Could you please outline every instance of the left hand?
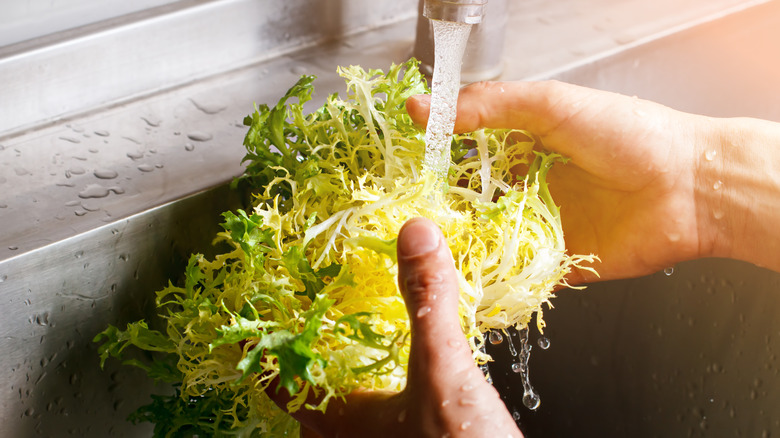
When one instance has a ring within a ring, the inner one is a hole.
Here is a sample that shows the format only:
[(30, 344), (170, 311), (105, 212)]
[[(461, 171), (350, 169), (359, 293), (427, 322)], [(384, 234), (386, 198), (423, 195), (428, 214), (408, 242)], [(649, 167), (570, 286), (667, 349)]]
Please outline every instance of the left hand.
[[(459, 288), (451, 254), (441, 232), (434, 223), (426, 219), (412, 219), (401, 228), (398, 239), (399, 286), (405, 300), (411, 324), (411, 348), (406, 389), (399, 393), (384, 391), (355, 391), (343, 401), (333, 399), (325, 413), (303, 409), (292, 414), (302, 425), (301, 437), (436, 437), (480, 437), (501, 438), (522, 436), (496, 390), (486, 381), (481, 371), (475, 366), (470, 349), (461, 328), (458, 313)], [(289, 399), (287, 392), (270, 390), (268, 394), (283, 409)]]

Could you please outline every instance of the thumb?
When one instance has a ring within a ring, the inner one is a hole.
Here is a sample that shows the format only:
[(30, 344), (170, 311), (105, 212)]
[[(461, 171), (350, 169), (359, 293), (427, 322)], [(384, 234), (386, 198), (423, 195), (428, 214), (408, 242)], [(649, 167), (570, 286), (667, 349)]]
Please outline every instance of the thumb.
[(442, 233), (434, 223), (428, 219), (418, 218), (407, 222), (399, 232), (397, 247), (399, 270), (398, 284), (405, 301), (411, 324), (411, 345), (409, 371), (409, 379), (422, 378), (444, 372), (448, 374), (469, 369), (474, 367), (471, 351), (462, 330), (458, 313), (459, 291), (458, 279), (451, 254)]

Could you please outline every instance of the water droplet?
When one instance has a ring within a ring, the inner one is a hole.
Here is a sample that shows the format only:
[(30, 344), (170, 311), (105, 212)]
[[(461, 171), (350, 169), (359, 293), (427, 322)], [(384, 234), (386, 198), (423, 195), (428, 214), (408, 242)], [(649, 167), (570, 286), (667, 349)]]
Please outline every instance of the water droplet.
[(722, 186), (723, 184), (721, 180), (717, 180), (713, 185), (713, 189), (715, 190), (719, 190)]
[(210, 141), (213, 137), (211, 134), (200, 131), (194, 131), (189, 133), (188, 132), (187, 137), (191, 140), (201, 142)]
[(450, 404), (450, 400), (443, 400), (441, 403), (441, 407), (445, 407)]
[(81, 140), (77, 138), (68, 136), (62, 136), (58, 138), (64, 141), (76, 144), (81, 143)]
[(151, 172), (154, 170), (154, 166), (153, 166), (149, 164), (142, 164), (137, 167), (138, 169), (139, 170), (143, 172)]
[(185, 144), (184, 147), (186, 151), (193, 151), (195, 148), (194, 144), (188, 142), (188, 143)]
[(503, 342), (503, 338), (502, 334), (498, 331), (497, 330), (493, 330), (489, 332), (488, 338), (490, 343), (494, 345), (497, 345), (502, 343)]
[(468, 383), (463, 385), (460, 388), (461, 391), (465, 392), (474, 389), (474, 385)]
[(432, 308), (429, 306), (423, 306), (425, 307), (421, 307), (417, 312), (416, 316), (419, 317), (423, 317), (429, 313), (431, 312)]
[(674, 267), (667, 267), (666, 269), (665, 267), (663, 271), (666, 276), (671, 276), (674, 272)]
[(146, 116), (142, 116), (141, 118), (148, 126), (153, 127), (159, 127), (162, 122), (160, 118), (153, 115), (148, 115)]
[(468, 421), (464, 421), (466, 422), (461, 423), (460, 427), (461, 428), (459, 429), (464, 431), (468, 429), (471, 425), (472, 424)]
[(12, 251), (15, 251), (19, 249), (19, 247), (15, 245), (10, 245), (12, 246), (8, 246), (8, 249)]
[(133, 160), (137, 160), (143, 158), (143, 152), (139, 151), (135, 151), (137, 152), (128, 152), (126, 155)]
[(189, 99), (197, 109), (206, 114), (211, 115), (216, 114), (226, 109), (228, 106), (217, 103), (209, 103), (199, 102), (194, 99)]
[(109, 189), (103, 186), (96, 184), (90, 184), (82, 191), (78, 195), (81, 199), (98, 198), (103, 198), (109, 195)]
[(523, 371), (523, 367), (521, 363), (512, 363), (511, 366), (511, 370), (515, 373), (520, 373)]
[(531, 410), (536, 410), (540, 405), (540, 398), (538, 394), (532, 390), (524, 392), (522, 400), (525, 407)]
[(118, 173), (115, 171), (111, 169), (96, 169), (93, 173), (95, 177), (99, 178), (100, 179), (113, 179), (117, 177)]
[(143, 143), (139, 140), (133, 137), (124, 136), (122, 138), (131, 142), (139, 145)]
[(98, 130), (94, 131), (94, 134), (103, 137), (107, 137), (111, 134), (107, 131), (103, 130)]
[(550, 342), (549, 338), (542, 336), (537, 341), (537, 343), (541, 349), (545, 350), (549, 348), (550, 346)]
[(8, 276), (6, 275), (0, 275), (0, 283), (1, 283), (7, 280)]
[(78, 259), (84, 256), (84, 251), (78, 251), (73, 255)]
[(671, 242), (677, 242), (681, 239), (681, 235), (678, 233), (666, 233), (666, 235), (667, 239)]
[(49, 315), (46, 311), (45, 313), (38, 315), (35, 316), (34, 321), (37, 325), (44, 326), (50, 325), (49, 324)]
[(459, 405), (464, 406), (473, 406), (477, 405), (478, 401), (474, 399), (470, 399), (464, 398), (459, 400)]
[(714, 159), (717, 155), (717, 151), (715, 150), (710, 150), (705, 152), (705, 159), (708, 161), (713, 161)]
[(714, 210), (713, 213), (713, 218), (717, 220), (719, 220), (723, 218), (725, 214), (724, 211), (720, 210)]

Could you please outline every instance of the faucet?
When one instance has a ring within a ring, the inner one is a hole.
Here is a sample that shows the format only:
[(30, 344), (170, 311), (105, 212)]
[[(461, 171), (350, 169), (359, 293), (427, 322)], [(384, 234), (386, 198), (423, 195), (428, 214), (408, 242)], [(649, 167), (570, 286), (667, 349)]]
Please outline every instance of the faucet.
[(417, 33), (412, 55), (420, 61), (421, 71), (428, 76), (432, 76), (434, 60), (434, 43), (430, 20), (440, 20), (464, 23), (473, 25), (463, 59), (461, 79), (465, 83), (494, 79), (500, 75), (503, 69), (503, 51), (507, 14), (507, 0), (420, 0), (418, 7)]
[(423, 7), (423, 16), (433, 20), (438, 20), (456, 22), (468, 24), (477, 24), (481, 22), (484, 15), (484, 6), (487, 0), (456, 0), (452, 1), (442, 0), (420, 0)]

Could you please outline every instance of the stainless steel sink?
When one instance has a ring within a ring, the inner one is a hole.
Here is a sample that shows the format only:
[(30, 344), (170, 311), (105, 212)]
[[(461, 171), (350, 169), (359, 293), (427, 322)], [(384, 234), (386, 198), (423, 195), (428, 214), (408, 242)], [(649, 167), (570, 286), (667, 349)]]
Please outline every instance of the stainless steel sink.
[[(551, 347), (545, 351), (535, 348), (530, 363), (531, 379), (542, 399), (538, 412), (519, 411), (528, 437), (571, 436), (669, 437), (673, 436), (764, 437), (780, 435), (780, 317), (780, 274), (732, 260), (711, 259), (679, 264), (670, 276), (662, 272), (647, 277), (592, 285), (584, 291), (562, 291), (554, 301), (555, 309), (545, 313)], [(780, 121), (780, 2), (775, 1), (658, 39), (553, 75), (556, 79), (654, 100), (684, 111), (722, 117), (749, 116)], [(522, 408), (519, 397), (523, 392), (511, 389), (510, 403)], [(514, 389), (520, 381), (511, 377), (496, 376)]]
[[(100, 97), (101, 87), (90, 88), (88, 108), (73, 106), (83, 80), (116, 73), (110, 58), (95, 58), (87, 77), (72, 69), (46, 85), (45, 120), (33, 120), (35, 105), (26, 105), (24, 114), (5, 107), (2, 112), (19, 118), (22, 130), (0, 132), (0, 277), (0, 296), (5, 314), (0, 319), (0, 362), (4, 369), (0, 436), (150, 436), (151, 426), (126, 424), (125, 417), (158, 389), (136, 371), (113, 362), (100, 372), (92, 337), (110, 323), (117, 325), (151, 315), (153, 292), (178, 275), (190, 252), (208, 252), (221, 212), (240, 204), (242, 195), (225, 186), (240, 170), (242, 130), (235, 125), (258, 102), (271, 102), (303, 72), (320, 76), (315, 104), (327, 93), (342, 90), (334, 68), (348, 63), (381, 68), (404, 59), (411, 51), (416, 0), (375, 2), (371, 7), (372, 23), (345, 29), (368, 8), (359, 0), (328, 2), (327, 20), (310, 35), (301, 35), (307, 26), (296, 26), (291, 43), (279, 26), (298, 23), (291, 13), (310, 18), (307, 0), (295, 0), (274, 8), (263, 29), (254, 28), (246, 11), (258, 12), (256, 1), (202, 2), (172, 19), (152, 17), (106, 33), (106, 44), (82, 36), (65, 42), (62, 57), (51, 46), (33, 53), (37, 57), (54, 56), (47, 63), (36, 57), (21, 70), (43, 75), (46, 64), (77, 68), (68, 59), (81, 45), (87, 53), (114, 48), (118, 39), (126, 49), (148, 25), (172, 39), (181, 28), (183, 38), (150, 58), (168, 62), (138, 69), (138, 77), (112, 77), (110, 83), (124, 86)], [(780, 307), (780, 275), (739, 262), (710, 260), (680, 264), (671, 277), (660, 273), (644, 278), (593, 285), (583, 292), (562, 291), (546, 316), (551, 348), (532, 351), (531, 379), (542, 399), (539, 411), (526, 411), (519, 401), (522, 387), (504, 360), (492, 372), (509, 405), (517, 408), (528, 436), (765, 436), (780, 434), (780, 424), (774, 415), (780, 410), (780, 324), (774, 316)], [(679, 109), (720, 116), (745, 115), (780, 120), (780, 27), (780, 1), (709, 0), (696, 2), (627, 0), (616, 6), (611, 0), (527, 1), (510, 5), (509, 47), (524, 56), (508, 53), (503, 79), (552, 78), (654, 99)], [(248, 21), (218, 33), (224, 46), (206, 46), (202, 60), (185, 55), (204, 24), (216, 16)], [(121, 187), (104, 198), (79, 198), (80, 192), (101, 181), (97, 171), (113, 170), (134, 177), (114, 180)], [(27, 83), (7, 68), (2, 74), (16, 82), (15, 94), (24, 99)], [(21, 53), (0, 51), (0, 62), (25, 64)], [(282, 46), (246, 42), (249, 35), (265, 38), (272, 34)], [(154, 85), (157, 69), (180, 82)], [(62, 106), (52, 94), (67, 87)], [(155, 46), (144, 36), (143, 49), (154, 52)], [(334, 29), (343, 29), (337, 38), (322, 38)], [(133, 65), (123, 56), (120, 70)], [(222, 71), (208, 70), (220, 59)]]

